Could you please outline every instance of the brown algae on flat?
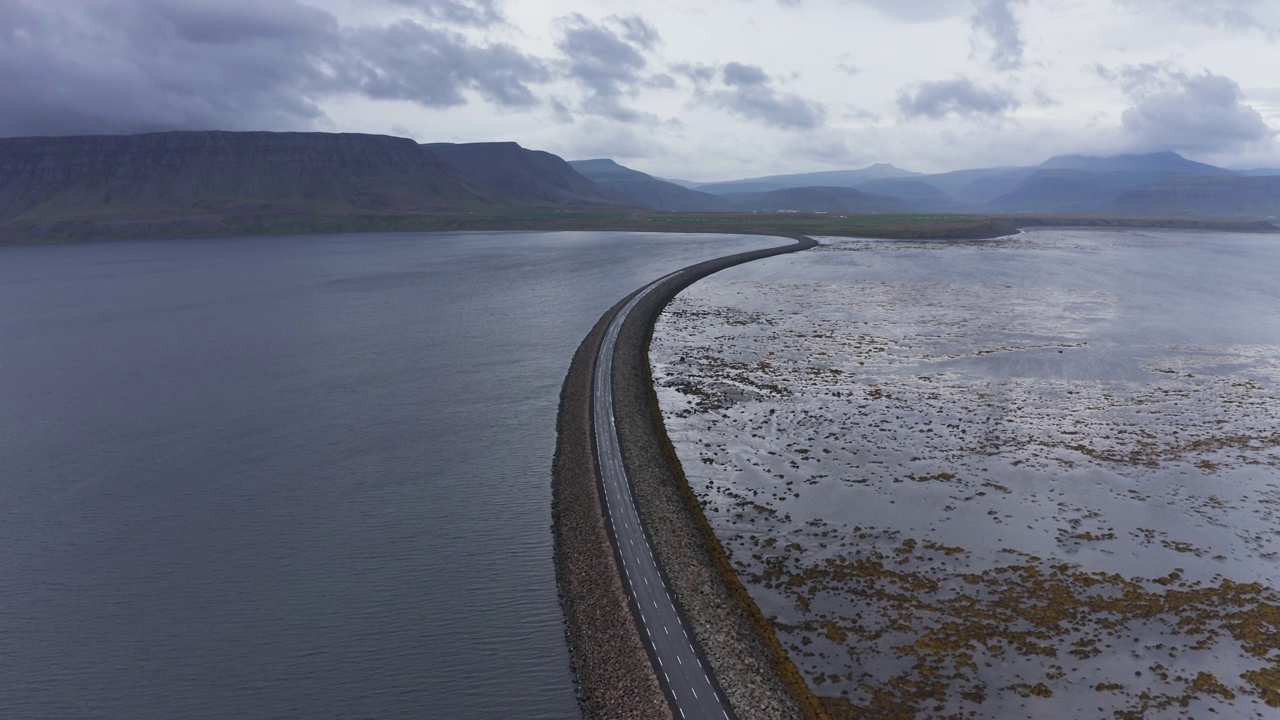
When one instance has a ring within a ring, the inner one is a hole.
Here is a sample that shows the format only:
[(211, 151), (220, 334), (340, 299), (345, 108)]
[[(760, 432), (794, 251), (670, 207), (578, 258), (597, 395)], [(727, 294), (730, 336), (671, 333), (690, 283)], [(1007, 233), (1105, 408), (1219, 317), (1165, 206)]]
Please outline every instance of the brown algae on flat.
[[(808, 679), (836, 717), (904, 717), (1240, 715), (1273, 716), (1280, 703), (1280, 404), (1280, 338), (1255, 343), (1145, 345), (1134, 351), (1095, 338), (1096, 329), (1130, 312), (1126, 296), (1110, 287), (1031, 285), (996, 277), (954, 283), (895, 278), (891, 265), (910, 255), (910, 247), (862, 241), (813, 260), (797, 255), (788, 274), (759, 268), (701, 282), (677, 298), (659, 321), (650, 357), (668, 429), (704, 509), (747, 585)], [(982, 243), (982, 252), (1101, 252), (1095, 239), (1045, 233), (1035, 247)], [(884, 272), (875, 273), (875, 252), (888, 252)], [(841, 268), (847, 279), (830, 270), (847, 257), (858, 262)]]

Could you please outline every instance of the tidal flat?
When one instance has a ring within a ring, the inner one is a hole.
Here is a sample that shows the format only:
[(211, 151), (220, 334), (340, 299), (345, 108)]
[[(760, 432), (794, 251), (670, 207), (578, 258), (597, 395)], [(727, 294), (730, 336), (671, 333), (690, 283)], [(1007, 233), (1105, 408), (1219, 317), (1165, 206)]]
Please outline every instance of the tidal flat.
[(726, 270), (683, 291), (659, 318), (650, 354), (666, 425), (690, 482), (744, 581), (812, 686), (835, 716), (1032, 717), (1271, 717), (1280, 711), (1280, 329), (1279, 244), (1270, 238), (1222, 233), (1040, 230), (986, 241), (892, 241), (822, 238), (823, 248)]

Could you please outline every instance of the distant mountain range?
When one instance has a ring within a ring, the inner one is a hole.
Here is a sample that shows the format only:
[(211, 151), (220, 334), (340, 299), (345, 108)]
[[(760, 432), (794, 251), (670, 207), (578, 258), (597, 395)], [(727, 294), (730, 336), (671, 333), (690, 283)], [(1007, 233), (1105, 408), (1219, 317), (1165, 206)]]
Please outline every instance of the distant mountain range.
[[(860, 169), (759, 177), (724, 182), (685, 184), (691, 189), (728, 198), (740, 210), (780, 210), (846, 212), (943, 212), (1013, 214), (1077, 214), (1166, 215), (1188, 217), (1271, 218), (1280, 215), (1280, 197), (1266, 178), (1280, 176), (1280, 170), (1262, 169), (1238, 172), (1189, 160), (1172, 151), (1102, 157), (1071, 155), (1054, 156), (1037, 166), (981, 168), (929, 175), (907, 171), (884, 163)], [(856, 190), (870, 196), (853, 200), (851, 196), (833, 194), (832, 187)]]
[(734, 207), (731, 201), (718, 195), (692, 190), (672, 182), (661, 180), (649, 175), (623, 166), (608, 158), (569, 162), (573, 169), (595, 183), (615, 191), (656, 210), (687, 212), (719, 212), (732, 211)]
[(1037, 166), (984, 168), (926, 175), (882, 163), (859, 169), (770, 176), (701, 184), (663, 180), (604, 159), (570, 161), (508, 142), (422, 145), (407, 139), (376, 135), (209, 131), (116, 136), (0, 138), (0, 240), (118, 234), (189, 232), (207, 234), (351, 225), (341, 218), (359, 217), (370, 228), (398, 227), (380, 218), (583, 210), (702, 212), (1069, 214), (1272, 219), (1280, 214), (1280, 171), (1263, 169), (1238, 172), (1191, 161), (1172, 152), (1104, 157), (1056, 156)]
[(563, 159), (550, 153), (525, 149), (513, 142), (458, 144), (435, 143), (422, 146), (455, 167), (470, 181), (499, 191), (507, 195), (530, 203), (562, 206), (654, 207), (648, 203), (593, 181), (579, 172)]
[(877, 164), (858, 170), (848, 170), (828, 171), (789, 175), (778, 175), (704, 184), (695, 187), (699, 191), (723, 195), (728, 194), (759, 193), (804, 187), (844, 187), (855, 188), (866, 182), (887, 178), (917, 177), (922, 174), (904, 170), (888, 164)]

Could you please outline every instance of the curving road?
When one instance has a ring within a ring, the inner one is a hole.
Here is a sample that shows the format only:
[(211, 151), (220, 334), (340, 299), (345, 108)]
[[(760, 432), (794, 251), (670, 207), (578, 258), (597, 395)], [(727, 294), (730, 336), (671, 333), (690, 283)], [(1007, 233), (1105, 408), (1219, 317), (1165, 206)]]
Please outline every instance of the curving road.
[(615, 421), (612, 382), (613, 357), (619, 332), (628, 315), (638, 302), (671, 275), (667, 275), (643, 288), (622, 308), (609, 325), (600, 345), (593, 382), (592, 415), (599, 475), (604, 492), (605, 512), (635, 615), (671, 708), (676, 717), (692, 719), (734, 720), (734, 715), (690, 635), (685, 622), (670, 595), (651, 550), (648, 537), (639, 517), (621, 454)]

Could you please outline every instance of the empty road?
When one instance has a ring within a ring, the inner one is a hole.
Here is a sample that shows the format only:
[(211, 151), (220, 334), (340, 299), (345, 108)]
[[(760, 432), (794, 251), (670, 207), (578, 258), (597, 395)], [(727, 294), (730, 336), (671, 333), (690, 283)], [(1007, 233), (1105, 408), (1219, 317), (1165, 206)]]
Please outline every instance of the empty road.
[(691, 719), (734, 720), (734, 714), (696, 648), (684, 621), (668, 591), (651, 550), (647, 534), (640, 521), (620, 449), (614, 414), (612, 375), (614, 351), (621, 326), (637, 303), (670, 275), (648, 285), (627, 303), (609, 325), (600, 345), (593, 382), (593, 424), (596, 443), (598, 469), (604, 490), (605, 513), (622, 567), (624, 584), (632, 597), (633, 609), (639, 619), (641, 632), (657, 665), (655, 669), (676, 717)]

